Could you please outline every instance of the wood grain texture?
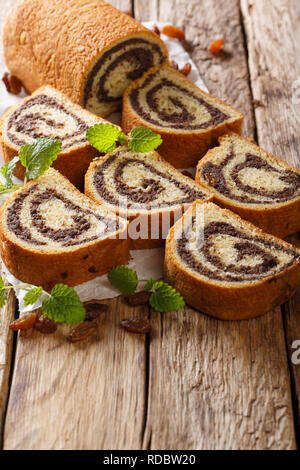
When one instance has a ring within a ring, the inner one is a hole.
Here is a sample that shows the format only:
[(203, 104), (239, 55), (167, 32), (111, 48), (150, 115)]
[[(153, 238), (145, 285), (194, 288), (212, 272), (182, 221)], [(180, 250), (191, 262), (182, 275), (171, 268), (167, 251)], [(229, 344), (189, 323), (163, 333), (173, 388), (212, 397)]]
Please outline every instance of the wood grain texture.
[[(239, 0), (233, 0), (160, 0), (136, 0), (134, 4), (135, 17), (140, 20), (158, 19), (183, 28), (186, 34), (186, 38), (192, 49), (190, 53), (198, 68), (203, 79), (211, 94), (228, 102), (246, 115), (243, 126), (243, 132), (246, 137), (252, 137), (254, 132), (254, 121), (246, 54), (244, 46), (244, 40), (240, 21)], [(224, 39), (225, 44), (222, 52), (217, 55), (210, 54), (208, 50), (211, 42), (220, 37)]]
[[(18, 339), (13, 379), (4, 431), (4, 449), (137, 449), (141, 447), (144, 423), (145, 403), (145, 337), (124, 332), (118, 325), (120, 320), (128, 316), (128, 308), (119, 297), (109, 302), (110, 308), (108, 312), (101, 314), (97, 336), (85, 342), (74, 344), (67, 342), (64, 336), (70, 327), (63, 326), (53, 335), (44, 335), (35, 331)], [(138, 307), (130, 310), (131, 315), (141, 313), (142, 309)]]
[[(151, 320), (156, 322), (150, 345), (150, 369), (148, 411), (143, 448), (160, 449), (168, 448), (197, 449), (291, 449), (296, 447), (295, 439), (288, 367), (283, 326), (280, 309), (250, 322), (218, 322), (189, 309), (174, 314), (160, 315), (152, 313)], [(186, 37), (195, 45), (192, 55), (210, 91), (246, 112), (245, 134), (253, 137), (254, 129), (251, 95), (248, 80), (248, 73), (241, 26), (238, 1), (232, 0), (221, 1), (213, 0), (200, 2), (194, 1), (139, 1), (135, 2), (135, 14), (140, 20), (153, 18), (151, 11), (158, 15), (157, 19), (169, 22), (177, 26), (184, 26)], [(207, 50), (211, 41), (220, 36), (225, 38), (225, 53), (217, 57), (210, 56)]]
[[(2, 440), (3, 422), (4, 420), (9, 390), (9, 377), (12, 364), (13, 337), (13, 333), (9, 328), (10, 323), (14, 320), (15, 316), (16, 302), (13, 290), (9, 290), (7, 293), (7, 301), (4, 307), (0, 309), (0, 443)], [(0, 274), (2, 274), (0, 268)]]
[[(279, 157), (300, 168), (300, 159), (299, 155), (300, 141), (299, 129), (300, 125), (300, 58), (298, 53), (300, 37), (300, 2), (296, 0), (278, 0), (270, 7), (269, 2), (262, 2), (258, 0), (242, 0), (241, 4), (247, 37), (249, 56), (249, 66), (254, 97), (263, 104), (255, 110), (259, 144)], [(290, 358), (292, 353), (291, 346), (295, 340), (300, 340), (300, 318), (299, 314), (300, 290), (285, 308), (286, 314), (285, 322), (286, 326), (287, 342)], [(295, 394), (295, 405), (298, 412), (296, 418), (297, 432), (300, 437), (300, 411), (299, 407), (300, 397), (300, 366), (291, 363)], [(299, 233), (293, 241), (299, 244)]]

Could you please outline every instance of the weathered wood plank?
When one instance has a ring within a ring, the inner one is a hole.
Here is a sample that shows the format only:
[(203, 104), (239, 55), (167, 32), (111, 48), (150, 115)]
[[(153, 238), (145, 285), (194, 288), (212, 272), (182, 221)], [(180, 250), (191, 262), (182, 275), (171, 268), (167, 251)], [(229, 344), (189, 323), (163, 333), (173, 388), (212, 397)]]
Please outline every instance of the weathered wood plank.
[[(15, 296), (13, 291), (9, 290), (7, 294), (7, 301), (4, 307), (0, 309), (0, 442), (2, 442), (2, 435), (5, 413), (9, 390), (9, 376), (11, 367), (13, 344), (13, 334), (9, 327), (10, 323), (14, 320), (16, 305)], [(1, 268), (0, 273), (1, 275)]]
[[(256, 116), (259, 144), (279, 157), (300, 168), (300, 159), (299, 155), (300, 141), (299, 129), (300, 125), (299, 81), (300, 75), (300, 58), (298, 53), (300, 37), (300, 4), (298, 0), (279, 0), (271, 4), (257, 0), (242, 0), (241, 4), (248, 41), (250, 74), (254, 97), (264, 105), (256, 109)], [(299, 313), (300, 291), (285, 307), (286, 319), (287, 342), (291, 357), (292, 352), (291, 347), (293, 341), (300, 340), (300, 320)], [(299, 365), (291, 364), (296, 399), (298, 434), (300, 433), (300, 380)]]
[[(102, 315), (97, 336), (85, 343), (72, 344), (66, 341), (64, 336), (68, 327), (62, 328), (53, 335), (43, 335), (35, 331), (28, 336), (18, 337), (15, 365), (6, 419), (4, 437), (4, 449), (137, 449), (141, 447), (145, 408), (145, 370), (146, 364), (144, 336), (126, 333), (118, 327), (119, 321), (128, 315), (128, 308), (119, 297), (109, 302), (110, 310)], [(142, 312), (141, 308), (131, 309), (131, 314), (138, 314)]]
[[(240, 21), (240, 14), (237, 0), (203, 0), (199, 1), (171, 0), (136, 0), (134, 4), (135, 17), (140, 20), (153, 20), (157, 19), (168, 22), (184, 29), (188, 43), (192, 46), (190, 53), (192, 58), (197, 65), (202, 77), (210, 92), (219, 98), (226, 100), (245, 114), (245, 120), (243, 126), (244, 135), (252, 138), (254, 131), (254, 121), (246, 56), (242, 31)], [(223, 52), (218, 55), (211, 55), (208, 50), (212, 41), (220, 37), (224, 38), (225, 43)]]
[[(142, 308), (128, 308), (119, 298), (109, 302), (110, 311), (102, 316), (98, 337), (84, 345), (74, 345), (65, 341), (60, 331), (54, 335), (44, 335), (34, 332), (28, 337), (18, 337), (13, 379), (5, 426), (4, 449), (137, 449), (142, 447), (145, 406), (146, 353), (145, 348), (146, 341), (144, 336), (126, 334), (117, 327), (120, 320), (129, 316), (144, 313)], [(124, 11), (131, 9), (131, 0), (117, 1), (111, 2)], [(3, 361), (0, 353), (0, 361), (7, 364), (8, 359)], [(8, 331), (6, 325), (0, 331)]]
[[(148, 409), (144, 442), (144, 448), (161, 449), (285, 449), (295, 448), (295, 441), (290, 390), (290, 381), (285, 346), (282, 318), (280, 308), (256, 320), (245, 322), (218, 322), (187, 308), (175, 314), (159, 315), (152, 312), (151, 321), (155, 323), (150, 345), (150, 367)], [(239, 21), (240, 15), (238, 2), (234, 0), (219, 1), (215, 0), (185, 2), (181, 0), (147, 1), (135, 1), (135, 13), (139, 20), (153, 18), (151, 12), (158, 12), (158, 19), (179, 26), (184, 26), (187, 39), (195, 45), (192, 55), (210, 91), (246, 112), (246, 124), (244, 134), (253, 137), (254, 125), (245, 51), (243, 47), (243, 36)], [(221, 36), (225, 38), (225, 53), (217, 57), (211, 57), (207, 51), (210, 41)]]

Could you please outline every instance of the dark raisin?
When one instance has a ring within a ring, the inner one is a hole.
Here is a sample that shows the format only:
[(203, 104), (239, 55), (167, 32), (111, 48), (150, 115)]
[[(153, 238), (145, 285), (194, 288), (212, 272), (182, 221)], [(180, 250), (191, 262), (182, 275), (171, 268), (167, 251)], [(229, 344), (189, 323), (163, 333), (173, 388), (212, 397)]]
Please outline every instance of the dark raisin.
[(72, 329), (67, 337), (67, 340), (73, 343), (75, 343), (83, 341), (87, 339), (97, 331), (97, 323), (94, 321), (89, 321), (85, 322), (82, 322)]
[(191, 63), (186, 63), (183, 67), (183, 68), (179, 70), (182, 74), (186, 76), (190, 74), (191, 70)]
[(146, 318), (132, 317), (131, 318), (127, 318), (122, 320), (119, 325), (120, 327), (125, 329), (126, 331), (137, 334), (144, 334), (148, 333), (151, 329), (150, 321)]
[(151, 293), (150, 292), (142, 291), (130, 295), (124, 296), (125, 299), (128, 304), (132, 306), (142, 305), (147, 304), (151, 295)]
[(155, 24), (153, 28), (153, 32), (157, 34), (159, 37), (160, 35), (160, 30), (156, 24)]
[(2, 78), (2, 80), (4, 83), (8, 92), (16, 95), (20, 93), (22, 88), (22, 82), (15, 76), (7, 72), (5, 72)]
[(35, 329), (44, 334), (50, 334), (54, 333), (57, 329), (57, 323), (45, 315), (41, 315), (36, 322), (34, 326)]
[(92, 321), (98, 318), (99, 316), (102, 312), (106, 312), (109, 308), (107, 304), (103, 304), (98, 302), (90, 302), (92, 301), (84, 303), (84, 306), (86, 310), (85, 317), (85, 321)]

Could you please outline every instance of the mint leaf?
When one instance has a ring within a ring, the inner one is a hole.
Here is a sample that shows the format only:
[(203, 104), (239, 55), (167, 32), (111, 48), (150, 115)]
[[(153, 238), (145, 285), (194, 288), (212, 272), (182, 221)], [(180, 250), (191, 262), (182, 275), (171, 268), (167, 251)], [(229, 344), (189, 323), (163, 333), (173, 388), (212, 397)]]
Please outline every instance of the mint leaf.
[(37, 288), (33, 288), (25, 294), (24, 299), (24, 304), (25, 306), (35, 304), (38, 299), (42, 296), (43, 292), (42, 287), (35, 287)]
[(128, 143), (128, 147), (132, 150), (136, 152), (146, 152), (151, 151), (155, 149), (162, 143), (162, 139), (160, 135), (156, 133), (149, 129), (142, 126), (138, 126), (132, 130), (129, 136)]
[(186, 305), (180, 293), (171, 286), (163, 282), (155, 282), (152, 286), (153, 292), (149, 300), (151, 307), (155, 310), (161, 312), (166, 312), (178, 310)]
[(144, 287), (144, 290), (148, 292), (149, 291), (151, 290), (155, 282), (151, 277), (149, 280), (148, 279)]
[(5, 284), (3, 279), (0, 275), (0, 308), (1, 308), (5, 305), (7, 298), (5, 287)]
[(42, 309), (43, 313), (56, 322), (62, 322), (71, 324), (80, 322), (84, 320), (85, 314), (85, 308), (80, 300), (78, 295), (74, 289), (64, 284), (56, 284), (51, 291), (50, 297), (45, 299), (42, 304)]
[(133, 270), (124, 265), (122, 266), (118, 266), (110, 270), (108, 274), (108, 278), (111, 284), (119, 290), (124, 294), (128, 294), (129, 295), (134, 293), (137, 287), (138, 283), (138, 279), (136, 271)]
[(125, 135), (122, 131), (119, 137), (119, 142), (121, 146), (126, 146), (127, 144), (127, 138), (126, 133)]
[(6, 177), (6, 188), (10, 188), (13, 186), (12, 177), (14, 170), (18, 161), (19, 161), (19, 157), (17, 156), (16, 156), (9, 162), (2, 166), (1, 171), (1, 172), (5, 179)]
[(86, 136), (91, 145), (96, 148), (99, 152), (104, 153), (110, 153), (115, 149), (117, 145), (116, 143), (119, 138), (121, 133), (118, 127), (111, 124), (100, 123), (95, 125), (88, 128), (86, 132)]
[(22, 165), (26, 168), (25, 179), (25, 183), (29, 180), (35, 179), (41, 175), (50, 167), (53, 162), (57, 157), (61, 147), (61, 143), (59, 140), (42, 138), (36, 140), (32, 143), (23, 145), (20, 150), (18, 155)]

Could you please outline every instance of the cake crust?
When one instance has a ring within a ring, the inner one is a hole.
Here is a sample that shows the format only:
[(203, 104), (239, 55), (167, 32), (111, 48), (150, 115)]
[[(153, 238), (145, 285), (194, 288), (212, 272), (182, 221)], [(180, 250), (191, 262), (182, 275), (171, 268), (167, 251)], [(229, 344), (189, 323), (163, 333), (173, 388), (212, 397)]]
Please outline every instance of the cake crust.
[[(133, 82), (125, 91), (123, 97), (122, 120), (122, 127), (125, 133), (129, 133), (131, 129), (137, 126), (144, 126), (150, 128), (155, 132), (161, 135), (163, 142), (158, 149), (159, 153), (176, 168), (189, 168), (195, 166), (199, 160), (212, 146), (216, 145), (218, 137), (231, 131), (241, 134), (243, 114), (229, 105), (201, 90), (193, 83), (181, 73), (171, 68), (167, 63), (159, 67), (154, 67), (149, 70), (140, 78)], [(164, 69), (172, 76), (179, 78), (186, 88), (193, 91), (198, 94), (200, 93), (203, 98), (207, 98), (217, 106), (226, 107), (234, 116), (230, 119), (226, 120), (215, 126), (207, 129), (193, 130), (169, 129), (165, 129), (149, 122), (136, 112), (131, 105), (130, 96), (132, 90), (138, 90), (148, 77)]]
[[(257, 236), (274, 240), (281, 245), (283, 249), (292, 250), (298, 255), (298, 260), (286, 269), (275, 274), (253, 282), (239, 283), (223, 283), (213, 279), (207, 279), (186, 268), (185, 264), (178, 260), (174, 250), (174, 233), (177, 225), (183, 221), (178, 221), (171, 229), (167, 238), (164, 268), (164, 279), (173, 286), (181, 293), (188, 304), (200, 311), (219, 319), (226, 320), (240, 320), (252, 318), (265, 313), (277, 307), (289, 299), (300, 284), (300, 250), (281, 240), (266, 234), (261, 230), (255, 227), (249, 222), (242, 219), (228, 210), (217, 208), (225, 214), (235, 218), (237, 222), (254, 232)], [(184, 214), (183, 219), (189, 217), (199, 202), (197, 202)]]

